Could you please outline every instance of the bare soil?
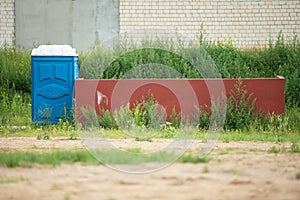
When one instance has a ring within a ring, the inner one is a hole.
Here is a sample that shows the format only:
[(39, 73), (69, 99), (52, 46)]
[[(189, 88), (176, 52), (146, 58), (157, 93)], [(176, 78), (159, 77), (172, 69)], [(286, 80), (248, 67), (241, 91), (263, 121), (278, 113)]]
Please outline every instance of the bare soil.
[[(10, 182), (0, 182), (0, 199), (23, 199), (33, 200), (60, 199), (64, 200), (77, 199), (99, 199), (109, 200), (118, 199), (138, 200), (181, 199), (188, 200), (211, 199), (229, 200), (240, 199), (264, 199), (287, 199), (300, 200), (300, 180), (296, 178), (296, 174), (300, 172), (300, 153), (282, 153), (276, 154), (267, 152), (272, 146), (289, 148), (291, 144), (287, 143), (281, 144), (249, 142), (231, 142), (229, 143), (219, 143), (209, 156), (213, 159), (208, 163), (191, 164), (175, 163), (168, 167), (152, 173), (136, 175), (115, 171), (105, 166), (88, 166), (80, 164), (70, 165), (63, 165), (58, 167), (35, 165), (30, 168), (12, 168), (0, 167), (0, 177), (12, 178), (17, 181)], [(81, 140), (68, 140), (64, 138), (52, 138), (48, 140), (38, 140), (34, 138), (0, 138), (0, 151), (45, 151), (53, 149), (85, 149)], [(110, 140), (121, 148), (140, 148), (148, 150), (154, 150), (169, 143), (169, 140), (156, 140), (152, 142), (127, 140)], [(197, 151), (199, 147), (199, 140), (190, 147), (190, 151)]]

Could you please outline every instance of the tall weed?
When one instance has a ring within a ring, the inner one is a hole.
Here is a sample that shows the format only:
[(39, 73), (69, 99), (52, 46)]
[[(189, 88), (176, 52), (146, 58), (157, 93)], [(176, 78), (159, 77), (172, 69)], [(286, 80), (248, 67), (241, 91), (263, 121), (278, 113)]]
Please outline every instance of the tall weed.
[(234, 89), (231, 92), (227, 102), (227, 109), (225, 123), (225, 129), (232, 129), (236, 130), (237, 129), (248, 128), (249, 126), (256, 116), (255, 115), (255, 102), (256, 100), (251, 98), (253, 94), (248, 94), (247, 90), (245, 89), (245, 85), (243, 85), (242, 81), (236, 81), (238, 82), (234, 85)]
[(10, 91), (8, 90), (13, 90), (19, 91), (25, 93), (29, 93), (31, 90), (31, 70), (30, 72), (31, 66), (30, 51), (25, 49), (13, 48), (15, 47), (2, 46), (0, 49), (0, 89)]
[(10, 91), (10, 93), (5, 90), (1, 90), (3, 91), (0, 91), (0, 126), (8, 126), (6, 125), (15, 126), (23, 126), (30, 125), (31, 123), (31, 96), (28, 94), (18, 93)]

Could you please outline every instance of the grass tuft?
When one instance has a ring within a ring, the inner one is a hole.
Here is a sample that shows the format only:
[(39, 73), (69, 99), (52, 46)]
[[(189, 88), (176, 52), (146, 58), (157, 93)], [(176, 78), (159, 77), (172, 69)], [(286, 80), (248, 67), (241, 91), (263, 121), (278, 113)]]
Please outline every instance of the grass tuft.
[(208, 166), (206, 166), (204, 167), (202, 172), (205, 173), (209, 173), (209, 169)]
[(73, 164), (79, 162), (86, 164), (101, 164), (91, 156), (88, 152), (84, 151), (54, 151), (52, 152), (42, 152), (44, 153), (38, 152), (0, 152), (0, 165), (8, 167), (30, 167), (35, 164), (47, 165), (58, 166), (62, 164), (63, 163), (69, 164)]
[(178, 159), (178, 162), (185, 163), (208, 163), (211, 159), (212, 158), (206, 157), (199, 157), (199, 156), (188, 153), (189, 154), (185, 154)]
[(204, 158), (200, 158), (196, 155), (189, 154), (185, 154), (181, 157), (177, 154), (166, 152), (159, 152), (151, 154), (143, 153), (141, 149), (137, 148), (131, 148), (124, 151), (106, 150), (97, 150), (89, 152), (85, 151), (63, 151), (55, 150), (51, 152), (0, 152), (0, 166), (4, 166), (12, 168), (17, 167), (31, 167), (35, 164), (45, 165), (58, 166), (62, 164), (71, 164), (80, 163), (89, 165), (110, 164), (137, 164), (153, 162), (157, 162), (170, 163), (174, 161), (184, 163), (208, 163), (211, 159), (206, 157)]
[(268, 153), (277, 153), (275, 154), (280, 153), (300, 153), (300, 148), (298, 144), (297, 143), (293, 143), (289, 149), (285, 148), (284, 146), (280, 147), (278, 147), (272, 146), (269, 150), (268, 148)]
[(296, 177), (297, 180), (300, 180), (300, 172), (298, 172), (295, 177)]
[(25, 181), (29, 181), (29, 179), (27, 178), (22, 177), (24, 176), (15, 176), (11, 177), (11, 176), (0, 175), (0, 184), (16, 183)]

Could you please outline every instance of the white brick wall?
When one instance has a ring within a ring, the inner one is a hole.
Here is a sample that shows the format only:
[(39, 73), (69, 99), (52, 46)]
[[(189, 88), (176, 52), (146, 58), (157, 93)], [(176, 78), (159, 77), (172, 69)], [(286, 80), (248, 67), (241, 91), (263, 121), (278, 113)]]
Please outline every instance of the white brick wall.
[(0, 45), (2, 45), (5, 43), (9, 45), (13, 45), (15, 37), (15, 23), (14, 0), (0, 0)]
[[(131, 31), (137, 29), (145, 29), (150, 28), (168, 30), (179, 33), (188, 38), (194, 39), (196, 35), (200, 31), (202, 26), (208, 40), (224, 40), (231, 39), (236, 46), (241, 47), (247, 47), (258, 46), (267, 44), (270, 37), (275, 38), (281, 30), (287, 36), (293, 37), (294, 32), (300, 36), (300, 0), (120, 0), (120, 32)], [(15, 39), (15, 29), (14, 0), (0, 0), (0, 45), (6, 42), (7, 44), (12, 45)]]
[(224, 40), (231, 39), (236, 46), (241, 47), (248, 47), (259, 46), (267, 44), (270, 37), (275, 38), (281, 30), (287, 36), (293, 37), (293, 33), (300, 34), (300, 0), (120, 0), (120, 32), (132, 31), (136, 29), (145, 29), (149, 28), (176, 31), (188, 38), (193, 39), (200, 30), (202, 26), (207, 39), (212, 41), (217, 40)]

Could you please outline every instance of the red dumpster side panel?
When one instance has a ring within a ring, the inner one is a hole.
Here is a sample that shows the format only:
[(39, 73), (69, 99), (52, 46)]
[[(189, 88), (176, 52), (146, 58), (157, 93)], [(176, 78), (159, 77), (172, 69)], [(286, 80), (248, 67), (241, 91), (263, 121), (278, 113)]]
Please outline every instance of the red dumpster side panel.
[(248, 95), (252, 94), (251, 98), (256, 100), (256, 110), (265, 114), (267, 113), (284, 114), (284, 78), (258, 78), (254, 79), (171, 79), (148, 80), (88, 80), (78, 79), (75, 82), (76, 119), (82, 121), (81, 107), (95, 109), (99, 115), (101, 109), (114, 110), (129, 103), (131, 106), (138, 101), (147, 96), (148, 92), (151, 92), (160, 105), (164, 107), (169, 116), (172, 112), (173, 108), (185, 115), (193, 114), (195, 105), (206, 105), (210, 106), (212, 99), (217, 99), (224, 95), (228, 98), (233, 90), (236, 83), (240, 80), (245, 87)]

